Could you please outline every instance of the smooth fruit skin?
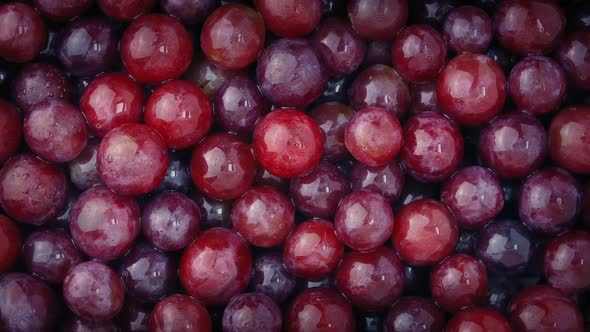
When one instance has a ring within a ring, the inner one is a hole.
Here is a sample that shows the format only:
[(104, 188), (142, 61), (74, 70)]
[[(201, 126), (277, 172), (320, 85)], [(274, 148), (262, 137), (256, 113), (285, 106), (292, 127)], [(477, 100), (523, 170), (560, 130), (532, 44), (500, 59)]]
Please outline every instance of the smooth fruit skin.
[(270, 110), (270, 106), (261, 93), (255, 80), (239, 75), (228, 79), (219, 89), (213, 101), (215, 111), (214, 114), (216, 123), (224, 129), (230, 132), (238, 134), (250, 134), (254, 129), (256, 124), (262, 116)]
[(223, 332), (257, 332), (261, 331), (276, 332), (280, 332), (282, 327), (282, 314), (279, 307), (272, 299), (265, 295), (257, 293), (244, 293), (233, 298), (224, 310), (222, 320)]
[(180, 331), (189, 330), (193, 329), (200, 332), (212, 332), (212, 324), (210, 316), (206, 308), (196, 300), (186, 295), (174, 294), (158, 302), (152, 311), (149, 318), (149, 330), (155, 332)]
[(326, 18), (320, 25), (313, 34), (311, 38), (318, 46), (330, 73), (336, 76), (347, 75), (355, 71), (360, 65), (365, 55), (366, 49), (366, 43), (357, 33), (348, 22), (337, 18)]
[(34, 232), (30, 234), (24, 242), (22, 249), (22, 259), (29, 272), (53, 284), (61, 284), (65, 278), (70, 269), (76, 266), (84, 261), (84, 256), (74, 244), (71, 237), (66, 231), (59, 229), (48, 229)]
[(448, 14), (458, 5), (458, 1), (452, 0), (414, 0), (410, 2), (409, 1), (411, 13), (410, 20), (417, 22), (430, 25), (436, 28), (440, 28)]
[(51, 288), (38, 278), (24, 273), (5, 273), (0, 279), (0, 325), (4, 330), (9, 331), (27, 332), (28, 331), (53, 331), (59, 317), (59, 308), (61, 307), (56, 296)]
[(239, 4), (229, 4), (216, 9), (207, 19), (202, 28), (200, 41), (203, 52), (212, 63), (224, 69), (233, 70), (244, 68), (254, 62), (262, 49), (264, 45), (265, 37), (265, 27), (263, 19), (258, 12), (249, 7)]
[(380, 247), (373, 251), (364, 253), (356, 252), (351, 252), (346, 255), (339, 266), (336, 272), (336, 276), (335, 285), (353, 304), (363, 310), (372, 311), (377, 311), (387, 308), (399, 298), (404, 288), (404, 270), (401, 262), (392, 250), (385, 247)]
[(289, 194), (295, 205), (298, 210), (307, 216), (319, 218), (331, 218), (335, 215), (337, 207), (340, 202), (350, 191), (350, 187), (344, 174), (335, 166), (326, 162), (321, 162), (313, 171), (303, 176), (291, 179), (289, 186)]
[(559, 168), (545, 168), (535, 173), (527, 178), (521, 187), (518, 206), (519, 215), (522, 221), (532, 229), (541, 233), (556, 235), (570, 228), (577, 219), (581, 210), (582, 193), (574, 177), (564, 170)]
[(0, 164), (2, 164), (16, 153), (22, 140), (23, 134), (22, 118), (17, 109), (10, 103), (4, 100), (0, 99), (0, 140), (3, 142), (0, 146)]
[(166, 191), (154, 197), (143, 207), (142, 214), (142, 231), (144, 236), (157, 248), (164, 251), (175, 251), (183, 249), (191, 243), (197, 236), (200, 230), (201, 217), (201, 213), (199, 208), (195, 202), (185, 195), (178, 192)]
[(547, 57), (537, 55), (526, 57), (513, 67), (508, 79), (510, 97), (516, 103), (519, 108), (535, 115), (539, 115), (557, 110), (565, 97), (567, 85), (566, 78), (564, 71), (558, 63)]
[(135, 195), (144, 194), (156, 189), (165, 176), (169, 161), (168, 153), (166, 144), (162, 137), (152, 128), (142, 124), (128, 123), (111, 130), (102, 140), (99, 146), (97, 161), (97, 167), (100, 178), (107, 187), (122, 195)]
[(199, 85), (210, 98), (214, 98), (217, 92), (224, 83), (234, 77), (245, 74), (244, 71), (239, 71), (225, 70), (212, 64), (206, 57), (197, 55), (182, 78), (192, 82), (193, 82)]
[(98, 5), (104, 14), (117, 21), (130, 21), (142, 14), (148, 12), (156, 4), (156, 0), (97, 0)]
[(498, 220), (489, 224), (481, 230), (477, 236), (477, 242), (475, 246), (475, 254), (486, 266), (491, 273), (502, 275), (518, 275), (526, 272), (530, 264), (533, 260), (535, 252), (535, 243), (534, 234), (518, 220)]
[(413, 332), (422, 330), (425, 331), (443, 331), (445, 320), (444, 312), (432, 300), (418, 297), (403, 297), (389, 309), (384, 324), (385, 332)]
[(69, 100), (73, 94), (73, 86), (70, 80), (60, 68), (54, 65), (43, 62), (35, 62), (27, 65), (20, 71), (13, 84), (12, 96), (16, 104), (21, 110), (25, 112), (38, 103), (50, 99), (60, 99)]
[(119, 277), (111, 268), (104, 264), (97, 261), (89, 261), (78, 265), (69, 272), (64, 281), (63, 294), (66, 303), (70, 310), (80, 317), (90, 320), (109, 320), (116, 316), (122, 309), (124, 302), (124, 288), (123, 283)]
[(74, 314), (68, 314), (64, 321), (60, 324), (61, 332), (79, 332), (83, 331), (106, 332), (117, 332), (118, 327), (113, 320), (93, 321), (78, 317)]
[(286, 268), (294, 275), (301, 278), (316, 279), (324, 277), (336, 268), (342, 259), (344, 252), (344, 246), (336, 237), (332, 223), (321, 219), (312, 219), (299, 224), (290, 235), (285, 242), (283, 252), (283, 262)]
[(111, 68), (117, 59), (119, 35), (115, 27), (110, 21), (105, 18), (92, 17), (90, 18), (80, 18), (73, 21), (66, 26), (60, 35), (60, 41), (58, 47), (58, 58), (67, 71), (77, 76), (90, 77), (105, 71)]
[(287, 195), (275, 188), (265, 186), (250, 189), (233, 204), (231, 216), (232, 224), (235, 230), (241, 235), (252, 245), (259, 247), (273, 247), (282, 244), (294, 227), (295, 217), (295, 208)]
[(22, 236), (20, 231), (14, 222), (4, 215), (0, 214), (0, 273), (5, 273), (12, 269), (19, 256), (22, 243)]
[(491, 309), (485, 308), (467, 308), (455, 314), (451, 320), (447, 324), (444, 331), (452, 332), (471, 331), (479, 329), (481, 331), (510, 332), (513, 330), (508, 321), (501, 313)]
[(175, 290), (177, 286), (177, 269), (178, 267), (176, 258), (158, 250), (146, 243), (138, 243), (122, 258), (119, 270), (119, 275), (124, 283), (127, 294), (139, 300), (153, 303), (159, 300)]
[[(161, 0), (160, 5), (161, 9), (169, 15), (178, 19), (184, 24), (197, 24), (202, 23), (217, 6), (217, 2), (214, 0), (201, 0), (197, 1), (189, 0)], [(143, 1), (153, 1), (151, 0), (140, 0)]]
[(0, 26), (2, 26), (2, 32), (0, 35), (0, 57), (9, 62), (24, 63), (32, 60), (39, 55), (45, 46), (48, 34), (46, 27), (40, 15), (36, 12), (34, 8), (28, 5), (14, 2), (5, 4), (0, 6)]
[(146, 124), (159, 132), (162, 136), (170, 149), (178, 150), (187, 148), (193, 145), (203, 138), (209, 130), (213, 122), (213, 107), (208, 97), (199, 86), (191, 82), (182, 80), (175, 80), (161, 85), (152, 93), (147, 102), (144, 114), (144, 120)]
[(309, 114), (318, 125), (324, 134), (324, 148), (323, 157), (329, 161), (336, 161), (344, 158), (348, 155), (348, 151), (345, 146), (344, 137), (345, 129), (348, 122), (354, 113), (354, 112), (349, 106), (336, 102), (326, 102), (328, 103), (323, 103), (312, 109)]
[(453, 215), (446, 206), (439, 202), (431, 199), (420, 199), (406, 205), (400, 209), (397, 215), (393, 230), (392, 241), (396, 250), (402, 259), (406, 262), (413, 265), (424, 266), (434, 265), (452, 253), (454, 247), (458, 239), (458, 226)]
[(140, 209), (134, 198), (116, 194), (103, 186), (95, 186), (82, 193), (74, 205), (70, 217), (70, 230), (77, 247), (90, 257), (106, 261), (121, 257), (132, 247), (140, 231)]
[(462, 308), (479, 304), (483, 302), (488, 291), (488, 279), (486, 269), (482, 262), (470, 256), (462, 254), (454, 254), (438, 265), (433, 269), (430, 284), (433, 299), (443, 308), (450, 312), (455, 312)]
[(80, 109), (84, 114), (87, 120), (89, 128), (96, 136), (101, 137), (105, 136), (109, 131), (125, 123), (137, 123), (141, 121), (145, 99), (142, 87), (126, 74), (120, 73), (105, 73), (92, 80), (90, 84), (85, 88), (80, 100)]
[(406, 80), (413, 83), (426, 82), (436, 79), (441, 69), (445, 64), (447, 60), (447, 45), (445, 40), (441, 34), (433, 28), (427, 25), (410, 25), (402, 30), (396, 37), (391, 49), (393, 66), (400, 75)]
[(458, 123), (462, 125), (474, 126), (486, 123), (502, 111), (507, 94), (506, 87), (506, 79), (500, 66), (488, 56), (479, 54), (462, 54), (452, 59), (441, 72), (437, 82), (436, 93), (438, 104), (442, 112), (446, 114)]
[(259, 163), (272, 174), (284, 178), (291, 178), (304, 175), (312, 170), (320, 161), (323, 151), (324, 138), (318, 125), (307, 115), (300, 111), (291, 109), (281, 109), (269, 113), (259, 121), (254, 130), (252, 140), (253, 151)]
[(588, 56), (590, 40), (590, 29), (586, 28), (574, 32), (565, 39), (558, 50), (558, 60), (565, 71), (569, 80), (574, 86), (586, 91), (590, 90), (590, 60)]
[(404, 127), (403, 145), (400, 153), (402, 164), (406, 170), (416, 179), (423, 182), (439, 182), (448, 178), (456, 171), (463, 157), (464, 151), (464, 143), (459, 128), (451, 121), (439, 113), (429, 112), (425, 112), (414, 116), (407, 121)]
[(356, 113), (352, 116), (345, 129), (344, 141), (347, 149), (355, 159), (368, 166), (382, 166), (392, 161), (398, 154), (402, 146), (402, 128), (398, 120), (393, 114), (382, 108), (374, 107), (368, 107)]
[(582, 231), (576, 231), (560, 235), (551, 241), (547, 247), (544, 257), (544, 272), (548, 282), (552, 285), (568, 294), (583, 292), (590, 289), (590, 281), (588, 277), (590, 274), (590, 233)]
[(355, 320), (352, 308), (348, 301), (338, 292), (333, 289), (322, 287), (307, 289), (300, 293), (293, 301), (287, 310), (285, 317), (285, 330), (289, 332), (351, 332), (355, 330)]
[(193, 182), (198, 189), (206, 195), (214, 199), (223, 200), (236, 199), (246, 192), (250, 187), (254, 180), (256, 172), (256, 161), (251, 151), (251, 147), (242, 138), (226, 133), (217, 133), (209, 136), (198, 144), (193, 151), (190, 166), (190, 170)]
[(44, 224), (57, 216), (65, 205), (67, 197), (67, 184), (64, 172), (55, 165), (46, 163), (29, 153), (25, 153), (12, 157), (0, 170), (0, 205), (6, 214), (16, 220), (25, 223), (39, 226)]
[(472, 6), (461, 6), (451, 11), (444, 22), (443, 29), (443, 33), (450, 49), (457, 53), (481, 53), (486, 51), (492, 41), (494, 28), (492, 20), (485, 11), (478, 7)]
[(223, 228), (211, 228), (200, 235), (184, 252), (180, 261), (179, 276), (182, 284), (187, 293), (200, 301), (209, 305), (220, 305), (225, 304), (235, 295), (246, 289), (249, 281), (252, 268), (252, 256), (247, 242), (234, 231)]
[(551, 159), (560, 166), (572, 172), (582, 174), (590, 174), (590, 107), (584, 106), (573, 106), (564, 109), (557, 114), (551, 122), (549, 132), (549, 143)]
[(93, 3), (92, 0), (64, 1), (44, 0), (34, 0), (33, 2), (35, 6), (44, 16), (49, 18), (54, 21), (61, 22), (65, 22), (83, 14), (90, 8)]
[(68, 163), (69, 179), (76, 188), (80, 190), (85, 190), (93, 186), (101, 183), (101, 180), (98, 174), (97, 165), (97, 159), (99, 143), (98, 139), (89, 139), (88, 143), (86, 146), (78, 156)]
[[(125, 31), (120, 43), (120, 52), (123, 63), (131, 75), (141, 82), (148, 84), (156, 84), (178, 77), (186, 71), (192, 61), (194, 49), (189, 33), (181, 23), (168, 16), (160, 14), (148, 14), (142, 16), (131, 23)], [(160, 49), (166, 49), (164, 54)], [(145, 40), (152, 41), (146, 44)]]
[(267, 99), (276, 106), (301, 108), (308, 105), (321, 96), (325, 89), (328, 78), (327, 71), (319, 53), (310, 41), (304, 39), (284, 38), (274, 42), (263, 50), (257, 60), (256, 73), (257, 81), (262, 92)]
[(373, 167), (365, 165), (361, 163), (356, 163), (353, 168), (350, 174), (350, 182), (352, 191), (369, 190), (381, 195), (391, 203), (395, 202), (400, 197), (404, 182), (404, 174), (397, 160), (390, 163), (382, 166)]
[(504, 193), (498, 179), (494, 173), (485, 168), (477, 166), (471, 166), (463, 168), (454, 174), (444, 185), (441, 191), (441, 201), (447, 205), (454, 214), (458, 223), (463, 227), (469, 229), (477, 229), (482, 227), (498, 215), (504, 206)]
[(377, 64), (369, 67), (362, 71), (354, 80), (349, 91), (349, 98), (350, 106), (355, 110), (359, 111), (368, 107), (381, 107), (391, 112), (400, 119), (404, 117), (410, 105), (410, 93), (407, 84), (393, 68), (382, 64)]
[(411, 102), (410, 109), (410, 115), (415, 115), (420, 113), (429, 111), (436, 112), (440, 112), (437, 101), (436, 96), (436, 81), (433, 81), (425, 83), (415, 84), (410, 85)]
[(394, 217), (392, 209), (387, 200), (382, 196), (376, 193), (366, 190), (361, 190), (350, 194), (344, 198), (338, 206), (335, 217), (334, 223), (336, 234), (341, 241), (349, 247), (357, 251), (368, 251), (373, 250), (381, 246), (390, 238), (394, 228)]
[(374, 2), (370, 0), (353, 0), (348, 2), (348, 16), (353, 26), (361, 36), (367, 39), (386, 40), (392, 40), (395, 36), (405, 24), (408, 18), (408, 0), (389, 0)]
[(230, 218), (233, 201), (230, 200), (222, 201), (210, 198), (196, 190), (191, 190), (190, 197), (197, 205), (201, 214), (201, 229), (207, 229), (215, 227), (220, 227), (231, 228), (231, 222)]
[(513, 53), (523, 56), (533, 53), (550, 53), (558, 44), (563, 34), (566, 22), (563, 12), (556, 1), (534, 0), (504, 0), (496, 7), (494, 20), (496, 29), (496, 37), (505, 48)]
[(582, 314), (577, 306), (571, 299), (567, 297), (560, 291), (548, 285), (535, 285), (527, 288), (515, 295), (508, 306), (508, 316), (515, 331), (522, 332), (538, 332), (565, 331), (580, 332), (584, 331), (584, 322)]
[(263, 18), (267, 29), (279, 36), (284, 37), (302, 37), (313, 31), (320, 21), (322, 13), (322, 0), (284, 0), (279, 2), (272, 0), (254, 0), (256, 8)]
[(43, 101), (33, 106), (26, 115), (24, 121), (24, 138), (31, 150), (44, 159), (51, 162), (60, 163), (68, 162), (72, 160), (80, 154), (86, 146), (88, 138), (87, 126), (84, 118), (81, 112), (74, 106), (65, 101), (57, 99)]
[(480, 157), (484, 165), (492, 169), (496, 174), (505, 179), (519, 179), (527, 176), (539, 168), (547, 156), (548, 148), (548, 141), (547, 132), (539, 120), (523, 112), (504, 113), (497, 117), (480, 131), (479, 147)]
[(249, 288), (254, 292), (265, 294), (278, 304), (285, 302), (291, 296), (295, 290), (296, 284), (296, 278), (291, 273), (287, 271), (283, 263), (281, 252), (272, 251), (261, 254), (256, 257), (253, 264), (252, 275)]

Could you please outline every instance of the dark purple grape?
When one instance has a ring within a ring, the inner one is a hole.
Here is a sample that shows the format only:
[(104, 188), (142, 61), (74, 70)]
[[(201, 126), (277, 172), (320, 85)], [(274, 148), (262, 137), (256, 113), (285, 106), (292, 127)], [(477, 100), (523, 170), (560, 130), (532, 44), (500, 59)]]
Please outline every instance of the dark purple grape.
[(519, 204), (518, 208), (520, 219), (531, 228), (536, 231), (547, 234), (558, 234), (572, 227), (578, 216), (581, 210), (581, 190), (575, 178), (569, 173), (563, 169), (559, 168), (545, 168), (528, 177), (522, 186), (519, 198)]
[(351, 191), (347, 180), (339, 169), (331, 164), (324, 162), (318, 165), (313, 171), (301, 177), (293, 178), (290, 183), (290, 195), (299, 211), (310, 217), (323, 218), (330, 218), (334, 216), (337, 207), (341, 200)]
[(276, 303), (266, 295), (258, 293), (244, 293), (233, 298), (226, 307), (223, 314), (222, 322), (223, 332), (255, 332), (259, 331), (280, 332), (282, 325), (282, 315), (280, 310)]
[(70, 180), (78, 189), (85, 190), (93, 186), (101, 183), (101, 180), (98, 174), (97, 167), (97, 157), (99, 141), (95, 139), (90, 139), (82, 152), (74, 159), (68, 163), (68, 167)]
[(365, 41), (358, 35), (349, 22), (336, 18), (328, 18), (323, 20), (310, 38), (317, 46), (331, 75), (338, 76), (350, 74), (359, 67), (365, 55), (366, 47)]
[(482, 229), (478, 236), (478, 242), (476, 250), (476, 254), (484, 263), (489, 271), (501, 275), (514, 275), (523, 273), (528, 267), (533, 255), (533, 236), (529, 229), (525, 227), (522, 223), (516, 220), (501, 220), (492, 223)]
[(117, 332), (118, 328), (112, 320), (99, 321), (95, 321), (87, 320), (81, 318), (74, 315), (69, 315), (61, 325), (61, 332)]
[(171, 16), (176, 18), (184, 24), (197, 24), (202, 23), (205, 19), (216, 7), (216, 0), (162, 0), (160, 3), (162, 10)]
[(134, 332), (149, 332), (149, 320), (150, 314), (152, 310), (152, 305), (129, 299), (126, 299), (125, 305), (120, 313), (117, 318), (118, 325), (120, 326), (123, 331)]
[(430, 274), (431, 270), (430, 267), (423, 267), (408, 265), (404, 265), (404, 273), (405, 277), (404, 290), (404, 295), (419, 296), (430, 296), (430, 290), (428, 286), (430, 279)]
[(392, 306), (387, 315), (385, 326), (386, 331), (412, 332), (421, 330), (426, 331), (442, 331), (445, 320), (443, 311), (432, 300), (423, 298), (413, 297), (405, 297)]
[(27, 111), (34, 105), (40, 102), (50, 99), (60, 99), (69, 100), (73, 94), (73, 87), (71, 82), (67, 76), (57, 67), (51, 64), (42, 62), (40, 63), (32, 63), (25, 66), (20, 72), (13, 82), (13, 98), (19, 108), (23, 111)]
[(45, 283), (33, 276), (22, 273), (4, 274), (0, 279), (0, 329), (7, 331), (52, 331), (57, 321), (60, 307), (57, 298), (52, 289), (48, 287)]
[(358, 162), (354, 166), (350, 175), (350, 180), (353, 192), (365, 189), (372, 191), (381, 195), (387, 199), (392, 203), (396, 201), (400, 196), (404, 182), (404, 175), (402, 170), (397, 161), (395, 161), (383, 166), (368, 166)]
[(162, 250), (169, 251), (181, 250), (190, 244), (196, 237), (199, 232), (201, 215), (197, 204), (185, 195), (177, 192), (163, 192), (152, 199), (144, 208), (142, 214), (142, 230), (145, 237), (156, 247)]
[(165, 191), (176, 191), (187, 195), (193, 185), (189, 170), (190, 156), (189, 156), (181, 151), (171, 151), (169, 154), (169, 164), (164, 178), (158, 187), (155, 192), (159, 193)]
[(332, 161), (341, 160), (349, 154), (344, 141), (345, 128), (348, 122), (354, 113), (351, 108), (338, 102), (327, 102), (314, 107), (310, 114), (310, 115), (318, 125), (323, 132), (325, 137), (323, 158)]
[(291, 296), (295, 289), (296, 283), (295, 277), (286, 270), (283, 264), (281, 252), (269, 252), (256, 257), (253, 264), (252, 275), (250, 283), (250, 289), (268, 296), (276, 302), (281, 303)]
[(195, 190), (190, 195), (190, 197), (197, 205), (201, 214), (201, 225), (202, 229), (206, 229), (216, 227), (220, 227), (231, 228), (231, 222), (230, 218), (233, 201), (221, 201), (210, 198)]
[(177, 263), (174, 258), (167, 254), (156, 249), (145, 243), (140, 243), (130, 250), (123, 259), (120, 267), (119, 274), (124, 283), (128, 294), (140, 300), (150, 302), (156, 302), (174, 290), (177, 284)]
[(240, 134), (247, 134), (252, 132), (255, 125), (262, 116), (270, 110), (269, 105), (261, 94), (255, 81), (243, 76), (236, 76), (226, 81), (219, 89), (216, 95), (214, 103), (215, 109), (215, 119), (218, 125), (228, 131)]
[(322, 95), (327, 82), (328, 76), (318, 53), (308, 41), (303, 39), (292, 39), (284, 38), (273, 43), (262, 51), (257, 63), (257, 80), (264, 95), (269, 101), (278, 106), (303, 107), (309, 104)]
[(75, 246), (69, 234), (62, 230), (56, 228), (32, 233), (25, 241), (22, 250), (22, 257), (28, 271), (51, 283), (61, 284), (65, 278), (70, 269), (83, 262), (84, 258), (82, 254)]
[(470, 255), (474, 253), (477, 243), (477, 234), (475, 233), (463, 230), (460, 233), (456, 244), (454, 250), (455, 252)]
[(110, 68), (114, 63), (117, 57), (118, 45), (118, 37), (115, 28), (111, 22), (102, 18), (80, 18), (68, 24), (62, 32), (58, 55), (61, 62), (66, 69), (77, 76), (93, 76)]

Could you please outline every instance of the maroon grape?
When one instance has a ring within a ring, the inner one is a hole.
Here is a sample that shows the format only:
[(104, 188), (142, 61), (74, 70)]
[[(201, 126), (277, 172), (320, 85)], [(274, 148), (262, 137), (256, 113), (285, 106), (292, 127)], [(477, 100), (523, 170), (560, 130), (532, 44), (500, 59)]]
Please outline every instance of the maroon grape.
[(145, 237), (158, 249), (166, 251), (174, 251), (183, 249), (191, 243), (199, 233), (200, 227), (201, 214), (199, 208), (196, 203), (183, 194), (176, 192), (164, 192), (154, 197), (144, 207), (142, 213), (142, 230)]
[(201, 191), (212, 198), (221, 200), (236, 199), (246, 192), (253, 183), (256, 172), (256, 163), (249, 144), (239, 137), (226, 133), (219, 133), (209, 136), (199, 143), (193, 151), (190, 167), (191, 175), (195, 186)]
[(78, 265), (70, 270), (64, 281), (63, 294), (66, 304), (76, 315), (89, 320), (108, 320), (113, 318), (121, 311), (124, 301), (124, 287), (120, 278), (111, 268), (104, 264), (96, 261), (89, 261)]
[(51, 64), (41, 62), (39, 63), (32, 63), (25, 66), (19, 73), (14, 82), (13, 89), (13, 97), (17, 105), (21, 110), (26, 111), (36, 104), (49, 99), (60, 99), (69, 100), (73, 93), (73, 87), (67, 76), (57, 67)]
[(130, 249), (139, 233), (140, 229), (140, 214), (139, 207), (134, 198), (119, 195), (102, 186), (95, 186), (84, 192), (75, 203), (70, 216), (70, 229), (75, 243), (83, 252), (92, 257), (103, 260), (110, 260), (120, 257)]
[(83, 262), (84, 258), (82, 254), (74, 244), (69, 234), (62, 230), (58, 229), (50, 229), (32, 233), (25, 241), (23, 245), (22, 252), (23, 260), (28, 270), (32, 273), (49, 282), (54, 283), (61, 284), (65, 278), (70, 269)]
[(66, 202), (67, 196), (67, 185), (65, 175), (62, 169), (54, 165), (46, 163), (28, 153), (24, 153), (11, 158), (0, 170), (0, 205), (7, 214), (16, 220), (25, 223), (35, 225), (42, 225), (54, 218), (60, 213)]
[(277, 189), (269, 186), (251, 188), (233, 204), (231, 218), (234, 229), (248, 241), (252, 245), (259, 247), (272, 247), (280, 245), (287, 237), (291, 232), (294, 226), (295, 216), (295, 210), (293, 204), (286, 195)]

